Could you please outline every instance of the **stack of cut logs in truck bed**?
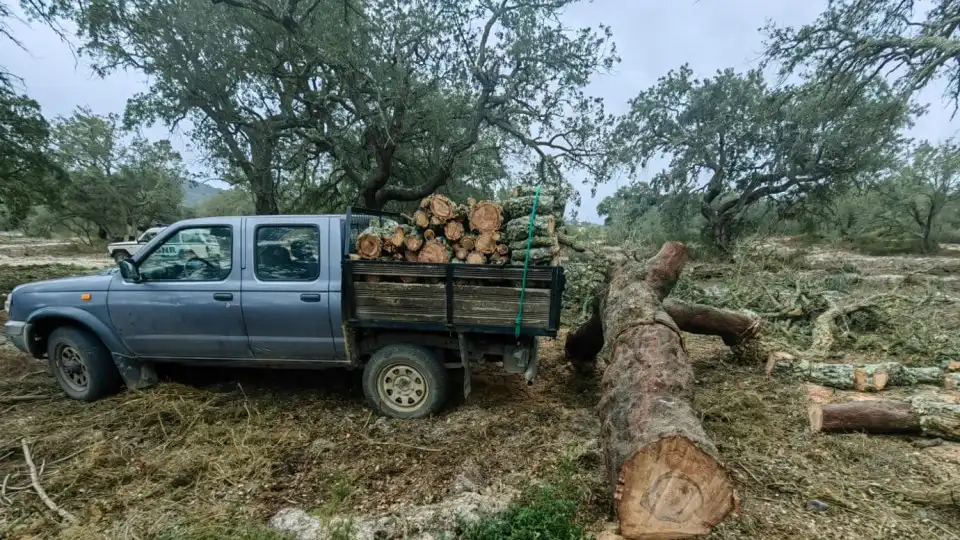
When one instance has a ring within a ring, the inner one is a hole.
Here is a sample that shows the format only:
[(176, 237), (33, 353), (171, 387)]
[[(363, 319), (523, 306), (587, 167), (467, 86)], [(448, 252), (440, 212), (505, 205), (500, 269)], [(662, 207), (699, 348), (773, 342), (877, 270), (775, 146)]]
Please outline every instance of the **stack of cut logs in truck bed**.
[(351, 258), (366, 260), (389, 260), (427, 263), (506, 264), (524, 264), (529, 246), (529, 262), (533, 265), (559, 265), (560, 248), (558, 231), (565, 208), (565, 200), (548, 189), (542, 189), (537, 198), (536, 188), (521, 187), (513, 190), (512, 197), (500, 202), (468, 200), (467, 204), (458, 204), (440, 193), (424, 198), (407, 223), (376, 219), (358, 235)]

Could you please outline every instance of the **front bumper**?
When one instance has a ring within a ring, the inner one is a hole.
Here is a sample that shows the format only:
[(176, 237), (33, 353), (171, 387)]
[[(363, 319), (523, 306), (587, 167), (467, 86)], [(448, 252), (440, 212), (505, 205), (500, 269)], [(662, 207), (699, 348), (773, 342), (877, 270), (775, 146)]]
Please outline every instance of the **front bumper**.
[(5, 333), (10, 342), (20, 350), (24, 352), (29, 352), (29, 351), (26, 345), (27, 327), (27, 323), (19, 321), (7, 321), (4, 325)]

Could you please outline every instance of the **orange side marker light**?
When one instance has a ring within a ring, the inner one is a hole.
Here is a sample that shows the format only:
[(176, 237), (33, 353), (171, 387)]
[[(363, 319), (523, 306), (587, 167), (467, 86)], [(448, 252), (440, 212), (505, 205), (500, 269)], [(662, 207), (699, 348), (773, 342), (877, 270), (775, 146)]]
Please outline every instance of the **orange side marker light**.
[(90, 301), (91, 299), (91, 294), (89, 293), (85, 293), (81, 295), (81, 300), (86, 301)]

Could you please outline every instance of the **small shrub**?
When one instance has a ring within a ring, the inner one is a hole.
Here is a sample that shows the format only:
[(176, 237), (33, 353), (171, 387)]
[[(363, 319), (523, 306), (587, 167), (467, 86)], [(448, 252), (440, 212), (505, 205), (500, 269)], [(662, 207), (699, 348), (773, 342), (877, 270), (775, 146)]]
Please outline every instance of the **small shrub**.
[(481, 520), (466, 528), (461, 537), (466, 540), (585, 540), (589, 538), (583, 529), (576, 521), (576, 502), (562, 499), (556, 489), (543, 486), (501, 515)]

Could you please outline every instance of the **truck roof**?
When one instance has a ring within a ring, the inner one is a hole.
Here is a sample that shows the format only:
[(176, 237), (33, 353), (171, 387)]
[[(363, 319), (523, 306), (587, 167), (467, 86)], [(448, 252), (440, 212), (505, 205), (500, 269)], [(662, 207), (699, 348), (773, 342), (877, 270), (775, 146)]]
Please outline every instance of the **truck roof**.
[(344, 218), (346, 214), (282, 214), (280, 215), (265, 215), (243, 216), (222, 216), (202, 218), (192, 218), (179, 221), (177, 224), (188, 224), (208, 222), (217, 219), (248, 219), (256, 221), (285, 221), (289, 220), (292, 221), (313, 218)]

